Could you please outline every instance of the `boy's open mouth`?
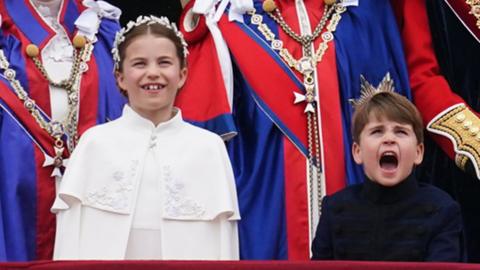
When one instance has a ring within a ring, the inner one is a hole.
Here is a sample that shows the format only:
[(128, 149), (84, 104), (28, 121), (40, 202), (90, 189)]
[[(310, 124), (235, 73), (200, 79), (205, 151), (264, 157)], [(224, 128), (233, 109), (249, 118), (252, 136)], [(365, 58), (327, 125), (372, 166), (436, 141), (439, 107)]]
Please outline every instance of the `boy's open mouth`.
[(387, 170), (393, 170), (397, 168), (398, 164), (398, 159), (396, 153), (389, 151), (382, 153), (379, 163), (381, 168)]

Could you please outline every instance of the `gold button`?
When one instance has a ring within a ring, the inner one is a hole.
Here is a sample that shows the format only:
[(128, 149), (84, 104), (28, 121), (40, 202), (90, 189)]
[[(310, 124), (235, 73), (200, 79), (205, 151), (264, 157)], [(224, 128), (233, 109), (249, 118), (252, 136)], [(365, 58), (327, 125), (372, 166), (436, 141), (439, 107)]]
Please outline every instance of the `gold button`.
[(479, 127), (476, 127), (474, 126), (470, 128), (470, 134), (473, 136), (477, 135), (480, 130)]
[(34, 44), (30, 44), (28, 45), (27, 45), (26, 49), (26, 53), (29, 57), (34, 58), (32, 57), (37, 57), (39, 54), (39, 48)]
[(269, 12), (269, 13), (274, 11), (277, 8), (275, 3), (274, 0), (265, 0), (263, 3), (262, 7), (265, 12)]
[(457, 115), (456, 114), (455, 120), (456, 118), (456, 122), (460, 123), (464, 121), (466, 117), (465, 114), (461, 113)]
[(472, 121), (468, 120), (466, 120), (463, 125), (463, 128), (467, 130), (471, 127), (472, 123)]
[(75, 48), (80, 49), (84, 47), (86, 43), (86, 38), (84, 36), (80, 35), (76, 35), (73, 39), (73, 44)]
[(332, 5), (337, 1), (335, 0), (324, 0), (324, 3), (327, 5)]

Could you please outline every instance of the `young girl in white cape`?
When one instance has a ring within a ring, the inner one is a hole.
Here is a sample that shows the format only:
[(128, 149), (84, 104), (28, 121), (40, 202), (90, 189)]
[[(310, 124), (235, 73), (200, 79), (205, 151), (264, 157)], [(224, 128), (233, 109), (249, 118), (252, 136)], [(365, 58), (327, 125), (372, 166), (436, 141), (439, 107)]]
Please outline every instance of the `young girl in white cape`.
[(180, 110), (173, 106), (177, 93), (187, 78), (186, 58), (187, 50), (185, 41), (178, 29), (165, 18), (140, 17), (117, 33), (113, 51), (116, 68), (115, 72), (118, 85), (129, 100), (120, 119), (89, 129), (83, 136), (71, 157), (52, 209), (57, 216), (57, 230), (54, 254), (54, 259), (130, 259), (233, 260), (239, 258), (237, 224), (240, 218), (233, 174), (224, 143), (217, 135), (184, 122)]

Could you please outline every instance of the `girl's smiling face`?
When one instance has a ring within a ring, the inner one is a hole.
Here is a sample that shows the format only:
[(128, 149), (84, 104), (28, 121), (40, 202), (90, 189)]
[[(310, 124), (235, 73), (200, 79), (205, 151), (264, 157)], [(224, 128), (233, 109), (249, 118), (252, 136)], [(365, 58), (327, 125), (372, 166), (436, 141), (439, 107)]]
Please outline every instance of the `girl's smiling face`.
[(182, 87), (185, 82), (187, 74), (187, 68), (182, 66), (175, 45), (171, 40), (165, 37), (157, 36), (148, 33), (135, 37), (126, 48), (121, 70), (117, 71), (117, 82), (120, 88), (125, 90), (128, 94), (129, 104), (131, 108), (142, 116), (152, 121), (155, 125), (168, 120), (172, 117), (172, 109), (178, 89)]

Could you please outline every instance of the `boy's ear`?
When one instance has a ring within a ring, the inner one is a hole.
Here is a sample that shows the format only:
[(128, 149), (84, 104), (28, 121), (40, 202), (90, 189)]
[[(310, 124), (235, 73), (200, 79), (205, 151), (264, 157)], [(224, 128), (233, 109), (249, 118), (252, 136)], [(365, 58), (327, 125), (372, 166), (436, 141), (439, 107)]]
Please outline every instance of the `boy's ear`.
[(357, 142), (353, 142), (352, 147), (352, 155), (354, 159), (355, 162), (359, 165), (361, 165), (363, 162), (361, 155), (361, 150), (359, 144)]
[(423, 162), (424, 150), (424, 145), (425, 144), (421, 143), (417, 145), (416, 152), (416, 157), (414, 161), (414, 164), (417, 165), (421, 164), (422, 160)]

